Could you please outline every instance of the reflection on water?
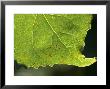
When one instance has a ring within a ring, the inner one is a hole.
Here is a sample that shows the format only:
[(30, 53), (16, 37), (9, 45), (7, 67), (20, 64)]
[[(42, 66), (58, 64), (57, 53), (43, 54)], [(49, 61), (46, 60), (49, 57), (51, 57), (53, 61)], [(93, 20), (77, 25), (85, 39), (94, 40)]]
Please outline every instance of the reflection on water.
[(20, 65), (15, 62), (15, 66), (16, 64), (15, 69), (15, 76), (96, 76), (97, 75), (96, 64), (95, 62), (93, 65), (92, 65), (88, 67), (85, 67), (83, 68), (84, 67), (80, 68), (75, 66), (67, 65), (55, 65), (52, 67), (46, 66), (48, 67), (39, 67), (38, 69), (28, 68), (24, 67), (26, 66)]

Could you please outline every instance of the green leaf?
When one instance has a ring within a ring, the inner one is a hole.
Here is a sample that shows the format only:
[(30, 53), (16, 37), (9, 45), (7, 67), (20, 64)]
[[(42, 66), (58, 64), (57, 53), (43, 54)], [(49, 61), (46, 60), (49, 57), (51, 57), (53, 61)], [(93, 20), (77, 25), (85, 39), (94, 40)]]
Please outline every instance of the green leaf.
[(81, 52), (85, 45), (84, 41), (88, 30), (92, 27), (91, 26), (92, 15), (88, 14), (15, 14), (14, 17), (14, 56), (15, 60), (19, 63), (24, 64), (28, 67), (32, 67), (37, 68), (40, 66), (44, 66), (42, 67), (48, 66), (46, 65), (52, 66), (55, 64), (61, 64), (74, 65), (79, 67), (83, 67), (88, 66), (96, 62), (96, 58), (86, 58)]

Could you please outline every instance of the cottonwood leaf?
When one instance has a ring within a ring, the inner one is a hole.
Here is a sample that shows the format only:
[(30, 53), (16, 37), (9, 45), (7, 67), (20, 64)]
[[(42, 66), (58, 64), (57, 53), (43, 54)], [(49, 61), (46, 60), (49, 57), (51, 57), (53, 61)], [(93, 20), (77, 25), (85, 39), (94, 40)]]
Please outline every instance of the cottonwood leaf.
[(55, 64), (61, 64), (74, 65), (79, 67), (83, 67), (88, 66), (96, 62), (96, 58), (86, 58), (81, 52), (83, 49), (85, 45), (84, 41), (87, 34), (87, 32), (91, 27), (91, 25), (92, 15), (88, 14), (15, 14), (14, 17), (14, 57), (17, 62), (25, 65), (28, 67), (32, 67), (37, 68), (40, 66), (44, 66), (42, 67), (48, 66), (46, 65), (52, 66)]

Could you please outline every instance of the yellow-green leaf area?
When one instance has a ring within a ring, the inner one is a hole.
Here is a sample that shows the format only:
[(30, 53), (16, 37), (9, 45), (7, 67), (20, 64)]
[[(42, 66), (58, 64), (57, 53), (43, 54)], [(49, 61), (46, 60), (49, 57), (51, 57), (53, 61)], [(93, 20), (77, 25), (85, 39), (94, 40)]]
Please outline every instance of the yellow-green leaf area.
[(48, 66), (46, 65), (52, 66), (55, 64), (61, 64), (74, 65), (79, 67), (83, 67), (88, 66), (96, 62), (96, 58), (87, 58), (81, 53), (81, 49), (83, 49), (85, 45), (85, 43), (84, 41), (87, 34), (87, 31), (91, 29), (91, 25), (92, 15), (88, 14), (15, 14), (14, 17), (14, 59), (19, 63), (26, 65), (28, 67), (32, 67), (37, 68), (40, 66), (44, 66), (42, 67)]

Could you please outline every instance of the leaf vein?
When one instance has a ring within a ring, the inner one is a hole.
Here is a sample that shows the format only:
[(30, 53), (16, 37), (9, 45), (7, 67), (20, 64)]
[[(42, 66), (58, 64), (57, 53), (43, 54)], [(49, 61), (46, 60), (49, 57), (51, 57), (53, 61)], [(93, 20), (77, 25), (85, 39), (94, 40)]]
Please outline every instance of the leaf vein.
[(44, 17), (46, 21), (50, 27), (51, 29), (56, 35), (62, 44), (67, 48), (66, 46), (62, 41), (59, 36), (55, 31), (52, 26), (49, 22), (46, 16), (43, 14)]

